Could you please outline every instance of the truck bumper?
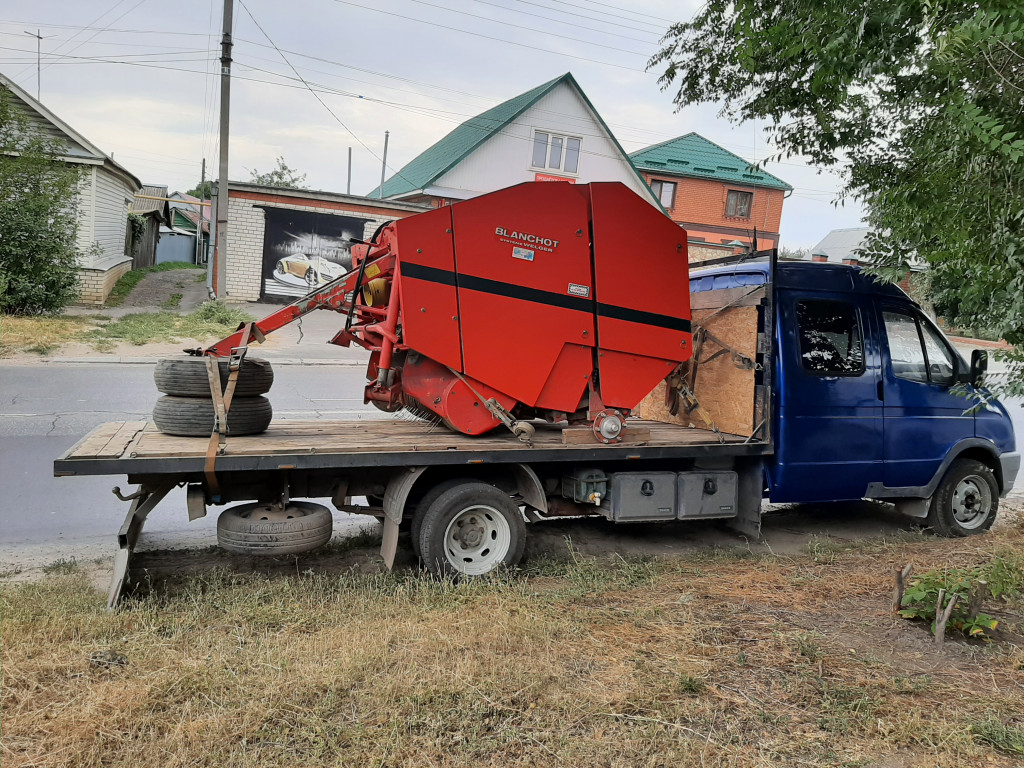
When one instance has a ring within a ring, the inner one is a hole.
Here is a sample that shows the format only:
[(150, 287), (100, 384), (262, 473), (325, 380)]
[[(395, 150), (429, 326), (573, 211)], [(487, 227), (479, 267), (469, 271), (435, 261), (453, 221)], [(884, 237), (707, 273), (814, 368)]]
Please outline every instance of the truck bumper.
[(1018, 452), (1008, 452), (1000, 455), (999, 460), (1000, 460), (1003, 485), (1001, 497), (1005, 498), (1014, 485), (1017, 476), (1020, 468), (1021, 460), (1021, 454)]

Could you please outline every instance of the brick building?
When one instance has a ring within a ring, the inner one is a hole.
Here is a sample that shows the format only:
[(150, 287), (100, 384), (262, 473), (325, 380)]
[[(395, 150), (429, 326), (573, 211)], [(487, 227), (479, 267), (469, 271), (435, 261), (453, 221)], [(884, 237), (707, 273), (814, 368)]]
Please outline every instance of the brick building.
[(232, 181), (229, 186), (229, 208), (226, 289), (229, 301), (290, 301), (348, 270), (351, 265), (349, 238), (370, 239), (380, 224), (427, 210), (425, 206), (327, 192), (271, 187)]
[(783, 201), (793, 189), (789, 184), (766, 172), (753, 167), (745, 160), (695, 133), (691, 133), (631, 154), (630, 158), (672, 219), (687, 231), (690, 262), (695, 262), (722, 257), (752, 245), (756, 228), (758, 249), (778, 247)]

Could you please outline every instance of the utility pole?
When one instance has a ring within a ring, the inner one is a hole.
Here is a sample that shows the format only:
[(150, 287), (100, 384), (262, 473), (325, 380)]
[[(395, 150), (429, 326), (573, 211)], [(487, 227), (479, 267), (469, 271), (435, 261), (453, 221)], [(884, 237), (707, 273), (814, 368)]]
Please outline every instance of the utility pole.
[(202, 160), (201, 179), (199, 190), (200, 205), (198, 207), (198, 212), (199, 216), (197, 226), (195, 256), (194, 260), (196, 264), (200, 264), (200, 254), (202, 247), (203, 236), (202, 225), (204, 221), (204, 215), (203, 211), (204, 207), (201, 203), (205, 200), (205, 181), (206, 161), (205, 156)]
[(387, 156), (389, 132), (385, 130), (384, 146), (382, 164), (381, 182), (378, 191), (378, 198), (382, 200), (383, 194), (383, 188), (385, 180), (385, 176), (387, 167)]
[(37, 101), (41, 101), (40, 95), (41, 93), (41, 40), (51, 36), (43, 36), (40, 34), (41, 30), (37, 29), (36, 34), (26, 30), (25, 33), (37, 39)]
[(347, 186), (347, 194), (351, 195), (351, 187), (352, 165), (352, 148), (351, 145), (348, 149), (348, 163)]
[(226, 298), (227, 229), (228, 225), (228, 161), (229, 125), (232, 37), (233, 0), (224, 0), (223, 13), (223, 27), (221, 47), (221, 74), (219, 175), (217, 199), (217, 215), (215, 261), (216, 284), (215, 291), (218, 298)]

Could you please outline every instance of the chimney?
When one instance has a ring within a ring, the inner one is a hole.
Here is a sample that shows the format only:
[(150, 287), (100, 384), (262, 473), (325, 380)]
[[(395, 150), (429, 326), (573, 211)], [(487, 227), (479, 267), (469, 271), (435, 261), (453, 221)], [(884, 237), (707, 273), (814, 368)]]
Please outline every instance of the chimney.
[(828, 261), (828, 255), (823, 251), (818, 251), (811, 254), (811, 260), (814, 262), (824, 263)]

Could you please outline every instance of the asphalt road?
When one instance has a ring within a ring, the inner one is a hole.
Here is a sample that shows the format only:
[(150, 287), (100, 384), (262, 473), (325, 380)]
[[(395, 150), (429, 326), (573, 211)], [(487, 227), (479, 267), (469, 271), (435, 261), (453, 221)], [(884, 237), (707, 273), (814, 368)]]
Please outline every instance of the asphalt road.
[[(52, 461), (98, 424), (108, 421), (147, 418), (157, 395), (152, 379), (152, 364), (68, 364), (50, 363), (39, 365), (3, 365), (0, 369), (0, 561), (5, 567), (40, 564), (74, 556), (80, 559), (108, 556), (113, 552), (113, 539), (127, 511), (127, 504), (119, 501), (109, 491), (117, 483), (127, 490), (124, 477), (53, 478)], [(362, 403), (363, 371), (361, 366), (277, 364), (272, 397), (276, 418), (378, 418), (382, 414)], [(186, 517), (184, 491), (178, 488), (149, 516), (141, 548), (172, 548), (215, 544), (215, 514), (191, 523)], [(366, 524), (366, 518), (334, 513), (338, 532)], [(1024, 411), (1019, 401), (1009, 405), (1018, 436), (1024, 435)]]
[[(31, 561), (105, 556), (113, 552), (113, 539), (129, 507), (112, 496), (111, 488), (118, 484), (127, 493), (125, 477), (53, 477), (52, 462), (97, 425), (109, 421), (148, 418), (158, 394), (152, 379), (153, 365), (51, 364), (39, 365), (4, 365), (0, 370), (0, 559), (7, 567)], [(276, 418), (377, 418), (381, 413), (362, 403), (363, 367), (276, 365), (272, 399)], [(184, 489), (175, 489), (149, 517), (143, 537), (146, 547), (202, 545), (215, 544), (215, 515), (190, 523), (186, 515)], [(343, 528), (366, 520), (336, 513), (336, 527)]]

